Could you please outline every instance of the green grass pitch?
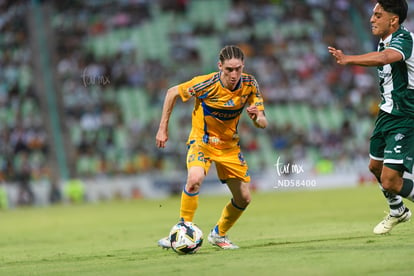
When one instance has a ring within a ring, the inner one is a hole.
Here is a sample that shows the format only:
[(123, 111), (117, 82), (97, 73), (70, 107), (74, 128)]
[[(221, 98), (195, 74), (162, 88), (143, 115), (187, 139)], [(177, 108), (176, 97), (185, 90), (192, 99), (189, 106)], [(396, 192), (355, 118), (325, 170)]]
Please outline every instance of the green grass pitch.
[(412, 264), (414, 248), (414, 226), (410, 222), (399, 225), (389, 235), (375, 236), (372, 232), (373, 227), (384, 216), (383, 212), (387, 207), (378, 188), (374, 186), (327, 190), (303, 190), (253, 194), (252, 203), (229, 234), (230, 238), (242, 248), (238, 250), (224, 251), (211, 246), (206, 239), (208, 232), (217, 220), (222, 208), (229, 201), (229, 196), (213, 196), (201, 194), (195, 221), (204, 232), (205, 241), (200, 251), (194, 255), (179, 256), (170, 250), (162, 250), (156, 246), (157, 240), (167, 234), (169, 229), (178, 221), (179, 197), (155, 200), (113, 201), (105, 203), (9, 210), (0, 212), (0, 275), (194, 275), (412, 275)]

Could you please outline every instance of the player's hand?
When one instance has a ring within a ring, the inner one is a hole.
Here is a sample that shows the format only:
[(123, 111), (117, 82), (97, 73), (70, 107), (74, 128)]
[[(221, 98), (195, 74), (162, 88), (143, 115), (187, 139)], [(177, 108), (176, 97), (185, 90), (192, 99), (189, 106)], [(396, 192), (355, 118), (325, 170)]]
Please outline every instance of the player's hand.
[(333, 47), (329, 46), (328, 49), (328, 50), (331, 54), (336, 60), (337, 63), (342, 65), (346, 65), (347, 63), (345, 57), (346, 59), (346, 55), (343, 54), (342, 50), (339, 50)]
[(258, 115), (259, 111), (256, 106), (250, 106), (246, 108), (246, 110), (248, 114), (248, 115), (253, 121), (256, 120)]
[(168, 140), (168, 136), (167, 131), (159, 129), (156, 135), (156, 146), (159, 148), (165, 148), (166, 143)]

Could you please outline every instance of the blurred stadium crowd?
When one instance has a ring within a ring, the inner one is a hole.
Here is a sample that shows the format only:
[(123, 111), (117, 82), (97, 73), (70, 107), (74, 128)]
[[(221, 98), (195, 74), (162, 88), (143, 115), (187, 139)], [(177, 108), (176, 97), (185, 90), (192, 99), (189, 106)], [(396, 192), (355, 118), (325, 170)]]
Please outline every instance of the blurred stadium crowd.
[[(75, 1), (38, 1), (40, 5), (49, 5), (52, 11), (50, 21), (57, 47), (52, 54), (56, 61), (52, 69), (59, 81), (57, 94), (62, 97), (65, 135), (75, 151), (71, 156), (72, 176), (87, 177), (106, 175), (149, 173), (167, 174), (173, 170), (185, 169), (186, 139), (190, 125), (192, 105), (179, 103), (170, 122), (170, 140), (166, 150), (155, 149), (154, 138), (160, 117), (163, 97), (168, 87), (189, 79), (193, 76), (217, 70), (217, 53), (225, 44), (236, 44), (243, 48), (247, 57), (245, 71), (256, 76), (261, 87), (270, 126), (265, 132), (257, 130), (244, 116), (239, 128), (244, 152), (252, 170), (256, 172), (275, 163), (277, 156), (316, 164), (321, 160), (329, 160), (335, 164), (334, 169), (367, 160), (369, 134), (377, 110), (378, 96), (375, 72), (362, 67), (341, 67), (336, 65), (327, 53), (327, 45), (336, 46), (348, 54), (375, 49), (376, 41), (369, 32), (369, 19), (373, 1), (333, 0), (295, 0), (291, 1), (265, 0), (252, 1), (244, 0), (81, 0)], [(39, 94), (34, 88), (33, 55), (39, 55), (30, 48), (30, 29), (27, 20), (33, 2), (0, 0), (0, 180), (11, 181), (25, 177), (34, 180), (50, 176), (50, 136), (41, 118)]]

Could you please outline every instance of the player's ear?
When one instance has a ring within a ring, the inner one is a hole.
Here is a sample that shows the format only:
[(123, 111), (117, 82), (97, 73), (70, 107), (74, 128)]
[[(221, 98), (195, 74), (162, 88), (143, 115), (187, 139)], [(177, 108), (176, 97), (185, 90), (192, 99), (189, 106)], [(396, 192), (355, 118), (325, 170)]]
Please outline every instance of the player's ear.
[(218, 61), (217, 64), (219, 71), (222, 71), (222, 65), (220, 61)]
[(399, 24), (399, 17), (395, 15), (396, 16), (392, 16), (391, 19), (391, 25), (395, 25)]

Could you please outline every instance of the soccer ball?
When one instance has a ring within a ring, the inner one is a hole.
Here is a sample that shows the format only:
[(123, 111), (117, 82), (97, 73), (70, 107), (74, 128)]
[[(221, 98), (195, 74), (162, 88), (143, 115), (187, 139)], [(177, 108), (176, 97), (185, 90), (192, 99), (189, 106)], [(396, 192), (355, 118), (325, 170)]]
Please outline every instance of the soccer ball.
[(177, 253), (181, 255), (188, 254), (193, 254), (197, 252), (201, 248), (203, 240), (203, 234), (200, 228), (194, 224), (190, 222), (185, 222), (181, 221), (172, 227), (170, 232), (169, 237), (171, 244), (172, 249)]

